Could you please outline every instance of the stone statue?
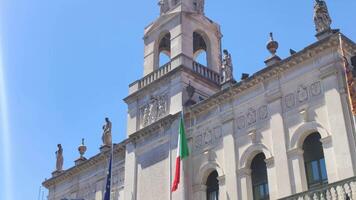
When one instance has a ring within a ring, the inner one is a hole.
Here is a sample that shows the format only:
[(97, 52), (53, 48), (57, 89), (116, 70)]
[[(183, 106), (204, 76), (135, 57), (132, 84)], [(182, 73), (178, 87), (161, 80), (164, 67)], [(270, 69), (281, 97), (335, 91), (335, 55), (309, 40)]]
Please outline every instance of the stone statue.
[(323, 0), (315, 0), (314, 13), (314, 21), (316, 28), (317, 33), (321, 33), (323, 32), (331, 29), (330, 27), (332, 22), (331, 18), (329, 14), (326, 2)]
[(108, 119), (110, 118), (105, 118), (105, 124), (103, 126), (103, 133), (102, 138), (103, 146), (111, 146), (112, 144), (112, 132), (111, 134), (112, 128), (112, 124), (110, 120)]
[(158, 4), (160, 7), (160, 13), (161, 15), (169, 11), (169, 5), (167, 0), (159, 0)]
[(59, 172), (63, 170), (63, 149), (61, 145), (62, 144), (59, 144), (57, 145), (58, 149), (55, 153), (56, 155), (56, 171)]
[(199, 14), (204, 14), (204, 12), (205, 0), (196, 0), (195, 5), (196, 3), (196, 9)]
[(228, 81), (233, 80), (233, 68), (231, 55), (226, 49), (224, 50), (223, 51), (224, 56), (223, 54), (222, 68), (222, 72), (223, 82), (227, 82)]

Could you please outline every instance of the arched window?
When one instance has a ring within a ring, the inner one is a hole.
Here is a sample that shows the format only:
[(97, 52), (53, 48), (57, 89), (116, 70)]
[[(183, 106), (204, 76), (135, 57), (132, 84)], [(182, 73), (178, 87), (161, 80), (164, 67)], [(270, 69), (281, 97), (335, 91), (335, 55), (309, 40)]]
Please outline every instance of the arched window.
[(194, 61), (195, 61), (205, 66), (208, 66), (207, 57), (207, 45), (202, 35), (196, 32), (194, 32), (193, 35), (193, 51)]
[(170, 33), (167, 33), (160, 41), (158, 50), (159, 52), (159, 67), (163, 66), (163, 65), (168, 63), (169, 61), (170, 63), (171, 57), (170, 59), (171, 53), (171, 37)]
[(251, 164), (251, 175), (252, 181), (253, 195), (253, 199), (256, 200), (269, 200), (269, 190), (268, 186), (267, 169), (265, 161), (265, 156), (263, 153), (259, 153), (261, 154), (256, 155), (252, 161)]
[(218, 174), (216, 170), (212, 172), (208, 177), (206, 185), (207, 187), (207, 200), (218, 200), (219, 198), (219, 185), (217, 177), (218, 179)]
[(306, 173), (308, 183), (308, 187), (309, 189), (317, 187), (328, 183), (328, 181), (325, 162), (322, 144), (320, 141), (321, 137), (319, 133), (313, 133), (306, 138), (303, 144), (304, 156), (304, 158)]

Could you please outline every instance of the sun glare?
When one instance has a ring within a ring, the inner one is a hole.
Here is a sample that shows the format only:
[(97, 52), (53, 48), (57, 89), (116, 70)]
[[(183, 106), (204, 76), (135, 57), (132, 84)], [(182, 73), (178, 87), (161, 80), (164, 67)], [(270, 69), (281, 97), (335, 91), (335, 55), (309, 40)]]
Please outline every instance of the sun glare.
[(11, 157), (10, 152), (11, 144), (9, 127), (8, 116), (8, 109), (6, 92), (5, 77), (5, 71), (3, 63), (2, 45), (1, 36), (0, 38), (0, 126), (1, 140), (2, 142), (1, 147), (1, 151), (3, 155), (3, 166), (2, 166), (4, 170), (3, 173), (4, 177), (0, 179), (1, 180), (3, 181), (3, 185), (5, 190), (4, 196), (6, 200), (12, 200), (12, 188), (11, 165)]

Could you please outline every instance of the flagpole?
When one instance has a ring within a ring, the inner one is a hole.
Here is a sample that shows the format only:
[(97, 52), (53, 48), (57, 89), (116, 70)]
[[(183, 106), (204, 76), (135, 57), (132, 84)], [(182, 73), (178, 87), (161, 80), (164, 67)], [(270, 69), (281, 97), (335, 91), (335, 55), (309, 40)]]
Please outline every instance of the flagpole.
[(41, 196), (41, 185), (39, 188), (38, 198), (36, 199), (41, 200), (40, 198)]
[(170, 131), (169, 136), (169, 190), (170, 198), (168, 199), (172, 200), (172, 192), (171, 190), (172, 186), (172, 144), (171, 146), (172, 140), (172, 131)]

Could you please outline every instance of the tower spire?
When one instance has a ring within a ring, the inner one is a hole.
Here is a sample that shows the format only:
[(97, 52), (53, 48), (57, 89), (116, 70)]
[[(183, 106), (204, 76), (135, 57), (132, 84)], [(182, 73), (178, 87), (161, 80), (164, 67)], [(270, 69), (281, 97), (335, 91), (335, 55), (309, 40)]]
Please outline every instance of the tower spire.
[(160, 8), (160, 14), (162, 15), (167, 14), (173, 12), (194, 12), (200, 14), (204, 14), (205, 0), (158, 0), (158, 4)]

